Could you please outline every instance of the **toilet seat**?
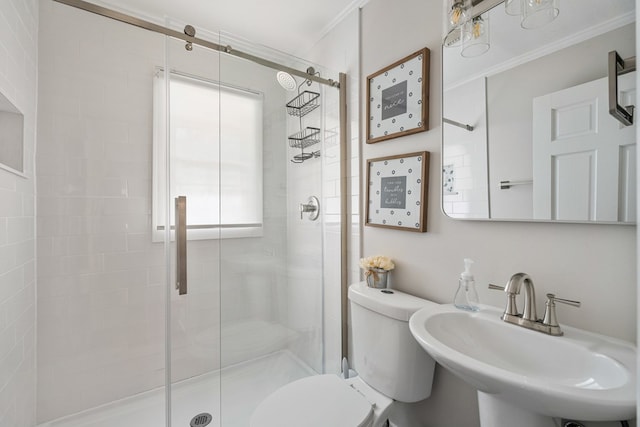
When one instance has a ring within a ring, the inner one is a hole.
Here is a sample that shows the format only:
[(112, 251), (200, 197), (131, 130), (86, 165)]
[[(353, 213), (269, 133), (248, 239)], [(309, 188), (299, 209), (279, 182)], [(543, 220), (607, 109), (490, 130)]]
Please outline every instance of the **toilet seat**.
[(327, 374), (308, 377), (296, 381), (284, 386), (269, 396), (260, 404), (251, 417), (251, 427), (349, 427), (365, 427), (371, 425), (375, 413), (371, 403), (358, 391), (347, 382), (336, 375)]

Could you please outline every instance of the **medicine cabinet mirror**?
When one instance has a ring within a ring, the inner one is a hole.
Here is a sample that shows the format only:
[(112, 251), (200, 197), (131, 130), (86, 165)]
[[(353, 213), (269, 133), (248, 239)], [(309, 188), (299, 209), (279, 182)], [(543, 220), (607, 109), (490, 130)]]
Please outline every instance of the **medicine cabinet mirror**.
[(24, 130), (24, 115), (0, 92), (0, 168), (16, 173), (22, 176), (24, 172), (24, 150), (23, 146)]
[[(461, 56), (461, 46), (443, 46), (443, 96), (442, 199), (444, 212), (452, 218), (634, 224), (636, 219), (636, 125), (625, 126), (608, 113), (608, 55), (615, 50), (621, 58), (635, 60), (635, 0), (563, 0), (558, 2), (559, 14), (553, 21), (538, 29), (523, 29), (520, 17), (505, 13), (505, 4), (495, 0), (476, 1), (469, 11), (472, 16), (485, 3), (489, 9), (481, 15), (489, 32), (489, 49), (481, 55), (470, 58)], [(618, 76), (618, 98), (620, 105), (636, 105), (635, 71)]]

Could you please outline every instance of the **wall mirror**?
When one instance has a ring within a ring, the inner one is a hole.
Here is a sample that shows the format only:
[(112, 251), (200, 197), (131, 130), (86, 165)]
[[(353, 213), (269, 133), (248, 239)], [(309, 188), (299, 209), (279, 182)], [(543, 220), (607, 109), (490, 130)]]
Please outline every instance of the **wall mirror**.
[(16, 173), (22, 176), (24, 172), (24, 115), (0, 92), (0, 168)]
[[(523, 7), (528, 2), (514, 1), (507, 4), (497, 0), (477, 1), (461, 14), (445, 16), (445, 23), (466, 19), (467, 24), (454, 31), (446, 30), (443, 45), (443, 93), (442, 200), (444, 212), (452, 218), (635, 224), (636, 220), (636, 125), (624, 125), (609, 114), (608, 99), (608, 55), (614, 50), (630, 64), (635, 58), (635, 0), (575, 0), (549, 1), (557, 6), (555, 19), (536, 29), (523, 29), (523, 12), (510, 10), (511, 6)], [(636, 105), (635, 71), (617, 77), (619, 105)], [(451, 12), (451, 4), (465, 4), (450, 0), (445, 13)]]

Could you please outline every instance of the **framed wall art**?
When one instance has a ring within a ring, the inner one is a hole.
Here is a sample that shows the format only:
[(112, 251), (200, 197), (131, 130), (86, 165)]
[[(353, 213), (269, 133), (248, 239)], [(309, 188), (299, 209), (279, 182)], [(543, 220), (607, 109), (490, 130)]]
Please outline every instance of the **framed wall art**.
[(424, 48), (367, 77), (367, 143), (374, 143), (393, 138), (428, 130), (429, 90), (429, 74), (430, 52), (428, 48)]
[(429, 164), (429, 152), (424, 151), (414, 153), (371, 159), (367, 160), (367, 186), (366, 225), (371, 226), (384, 227), (419, 232), (426, 232), (427, 204)]

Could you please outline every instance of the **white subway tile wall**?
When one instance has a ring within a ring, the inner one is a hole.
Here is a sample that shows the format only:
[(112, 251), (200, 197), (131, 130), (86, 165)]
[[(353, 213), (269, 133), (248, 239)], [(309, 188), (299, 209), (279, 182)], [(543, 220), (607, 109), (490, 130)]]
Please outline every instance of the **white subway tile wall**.
[(38, 385), (37, 416), (39, 423), (162, 385), (164, 380), (164, 249), (162, 244), (152, 244), (150, 238), (152, 102), (152, 80), (154, 67), (164, 64), (164, 38), (140, 29), (129, 29), (124, 25), (53, 2), (41, 2), (37, 173), (38, 313)]
[(37, 73), (38, 51), (38, 0), (8, 0), (0, 3), (0, 92), (12, 102), (24, 115), (24, 138), (25, 178), (0, 169), (0, 427), (25, 427), (35, 425), (35, 327), (36, 309), (35, 280), (34, 165)]

